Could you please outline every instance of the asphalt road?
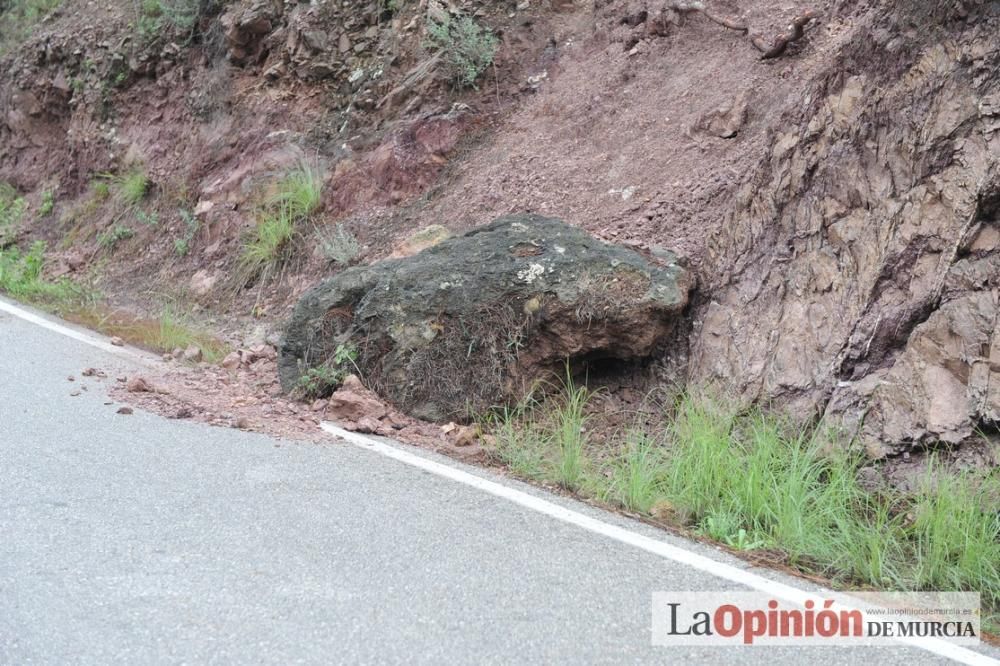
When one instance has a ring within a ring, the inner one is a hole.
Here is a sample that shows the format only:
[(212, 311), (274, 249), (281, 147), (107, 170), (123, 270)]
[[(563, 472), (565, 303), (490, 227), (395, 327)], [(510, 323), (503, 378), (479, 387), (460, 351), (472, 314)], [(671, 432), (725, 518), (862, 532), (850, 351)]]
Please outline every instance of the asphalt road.
[[(660, 648), (650, 643), (650, 594), (657, 590), (733, 590), (736, 585), (331, 438), (328, 444), (298, 443), (141, 413), (119, 416), (98, 383), (79, 377), (83, 367), (127, 368), (129, 362), (0, 312), (0, 664), (313, 663), (816, 663), (930, 664), (945, 660), (915, 648)], [(725, 560), (715, 551), (565, 499), (549, 498), (580, 511)], [(71, 396), (85, 382), (89, 390)]]

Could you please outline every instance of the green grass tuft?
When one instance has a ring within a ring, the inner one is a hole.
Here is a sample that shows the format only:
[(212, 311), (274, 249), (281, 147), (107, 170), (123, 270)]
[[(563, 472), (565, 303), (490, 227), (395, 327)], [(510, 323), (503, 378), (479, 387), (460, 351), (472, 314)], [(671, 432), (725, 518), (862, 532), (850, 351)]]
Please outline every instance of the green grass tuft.
[(280, 266), (287, 257), (293, 241), (299, 234), (299, 227), (320, 208), (322, 191), (322, 179), (317, 171), (307, 166), (302, 166), (287, 175), (277, 183), (276, 191), (266, 199), (258, 221), (245, 243), (240, 262), (245, 284), (257, 278), (267, 279), (273, 270)]
[(130, 207), (138, 205), (145, 197), (148, 191), (150, 185), (150, 181), (143, 170), (136, 168), (124, 175), (120, 176), (115, 179), (115, 183), (117, 187), (117, 195), (124, 204)]
[(45, 307), (57, 311), (73, 308), (92, 302), (95, 297), (90, 291), (66, 279), (51, 281), (44, 278), (42, 274), (44, 263), (45, 244), (38, 240), (25, 254), (14, 248), (0, 250), (0, 290), (15, 299)]
[(212, 336), (199, 330), (171, 308), (167, 307), (162, 312), (144, 339), (139, 339), (140, 343), (157, 351), (168, 352), (178, 348), (185, 349), (191, 346), (196, 346), (202, 350), (203, 360), (209, 363), (214, 363), (222, 359), (228, 352), (228, 348)]
[(766, 548), (783, 553), (787, 562), (803, 571), (824, 576), (841, 585), (861, 585), (893, 590), (964, 590), (981, 592), (988, 623), (1000, 620), (1000, 477), (945, 472), (932, 466), (916, 493), (868, 493), (857, 482), (863, 458), (845, 452), (847, 446), (824, 428), (804, 429), (758, 410), (742, 411), (723, 401), (690, 395), (680, 398), (660, 432), (629, 431), (612, 456), (594, 462), (585, 438), (587, 389), (568, 383), (565, 396), (542, 403), (530, 401), (494, 414), (486, 423), (495, 441), (494, 457), (527, 479), (558, 484), (634, 512), (648, 513), (660, 505), (668, 508), (679, 524), (740, 551)]

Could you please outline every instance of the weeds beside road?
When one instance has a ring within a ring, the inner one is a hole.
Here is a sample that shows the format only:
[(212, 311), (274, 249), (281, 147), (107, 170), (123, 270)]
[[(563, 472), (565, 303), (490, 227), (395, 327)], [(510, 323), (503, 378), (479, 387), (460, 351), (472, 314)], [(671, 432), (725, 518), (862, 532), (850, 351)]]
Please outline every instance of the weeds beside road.
[(519, 476), (538, 482), (555, 484), (570, 491), (684, 528), (740, 551), (765, 550), (796, 570), (830, 579), (836, 584), (894, 590), (959, 590), (981, 592), (987, 628), (997, 629), (1000, 614), (1000, 477), (986, 473), (955, 473), (932, 463), (915, 492), (863, 489), (857, 475), (865, 460), (829, 429), (801, 428), (757, 410), (740, 410), (721, 400), (690, 394), (681, 397), (664, 416), (665, 425), (658, 433), (635, 428), (596, 448), (588, 439), (586, 408), (588, 390), (569, 381), (565, 393), (542, 403), (530, 398), (517, 407), (496, 413), (484, 426), (495, 438), (492, 454)]

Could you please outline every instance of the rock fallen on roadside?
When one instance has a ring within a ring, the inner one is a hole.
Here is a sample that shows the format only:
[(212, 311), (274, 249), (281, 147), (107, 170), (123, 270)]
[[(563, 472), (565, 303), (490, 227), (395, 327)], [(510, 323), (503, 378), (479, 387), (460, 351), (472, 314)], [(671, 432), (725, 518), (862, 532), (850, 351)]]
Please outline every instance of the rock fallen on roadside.
[(339, 344), (357, 350), (357, 364), (367, 385), (408, 414), (431, 421), (464, 420), (473, 411), (520, 397), (534, 381), (559, 376), (566, 360), (635, 359), (650, 356), (672, 331), (687, 303), (692, 281), (687, 271), (675, 263), (659, 267), (630, 249), (605, 243), (562, 221), (533, 215), (514, 215), (443, 241), (413, 256), (348, 269), (314, 287), (298, 302), (280, 345), (278, 367), (283, 389), (292, 390), (305, 370), (330, 363)]

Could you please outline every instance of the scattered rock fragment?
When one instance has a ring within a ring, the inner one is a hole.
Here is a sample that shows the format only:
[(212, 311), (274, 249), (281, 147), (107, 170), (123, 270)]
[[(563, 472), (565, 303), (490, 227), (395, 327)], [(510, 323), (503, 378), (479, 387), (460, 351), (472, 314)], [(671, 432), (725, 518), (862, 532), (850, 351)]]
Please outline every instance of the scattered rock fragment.
[(81, 373), (82, 376), (87, 377), (94, 377), (103, 378), (107, 376), (105, 372), (99, 369), (90, 367), (84, 369)]
[(228, 370), (235, 370), (239, 368), (241, 364), (241, 356), (239, 352), (235, 351), (228, 354), (221, 363), (222, 367)]
[(119, 336), (113, 336), (109, 341), (111, 345), (120, 347), (124, 346), (124, 342)]
[(331, 395), (327, 408), (327, 414), (334, 419), (359, 423), (366, 417), (377, 421), (386, 415), (388, 410), (375, 394), (363, 386), (359, 378), (354, 375), (349, 375), (345, 380), (340, 388)]
[(126, 390), (131, 393), (150, 392), (154, 392), (153, 388), (146, 379), (140, 376), (133, 376), (126, 381)]
[(117, 409), (117, 414), (124, 415), (132, 415), (134, 410), (130, 407), (124, 406)]
[(183, 351), (182, 355), (183, 361), (196, 363), (201, 361), (203, 357), (203, 352), (197, 345), (192, 345)]
[(169, 418), (178, 419), (185, 419), (193, 417), (193, 412), (188, 406), (183, 406), (178, 408), (176, 412), (169, 416)]
[(452, 435), (452, 443), (457, 447), (465, 447), (470, 446), (476, 443), (480, 436), (480, 432), (478, 426), (467, 426), (460, 426)]

